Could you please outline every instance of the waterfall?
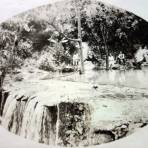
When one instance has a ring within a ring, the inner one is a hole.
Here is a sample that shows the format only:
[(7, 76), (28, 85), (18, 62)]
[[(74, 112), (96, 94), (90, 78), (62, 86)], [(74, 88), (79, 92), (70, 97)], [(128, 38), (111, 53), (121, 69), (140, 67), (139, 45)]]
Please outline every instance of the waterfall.
[(2, 118), (2, 126), (3, 126), (10, 131), (25, 138), (33, 140), (40, 143), (44, 143), (50, 145), (76, 146), (83, 145), (88, 145), (88, 137), (90, 129), (90, 114), (89, 105), (85, 104), (86, 103), (68, 102), (64, 102), (58, 103), (54, 105), (46, 105), (41, 103), (37, 97), (30, 97), (28, 96), (26, 97), (22, 95), (15, 95), (10, 93), (5, 104), (3, 117)]
[(20, 135), (21, 135), (26, 138), (33, 139), (37, 141), (39, 139), (35, 136), (38, 136), (37, 133), (38, 128), (37, 127), (39, 126), (39, 122), (36, 121), (40, 121), (40, 114), (37, 113), (40, 113), (41, 107), (42, 106), (38, 106), (37, 101), (37, 99), (33, 98), (35, 99), (29, 99), (27, 103), (26, 109), (25, 109), (23, 117), (21, 130)]
[(60, 122), (59, 117), (60, 113), (59, 112), (59, 104), (57, 104), (57, 117), (56, 130), (56, 139), (55, 144), (57, 147), (59, 140), (58, 142), (59, 129), (59, 123), (60, 125), (59, 120)]
[(57, 115), (57, 106), (44, 106), (42, 116), (40, 131), (40, 136), (41, 134), (39, 142), (45, 143), (48, 144), (55, 145), (56, 137), (56, 131)]
[[(3, 115), (2, 125), (8, 129), (10, 131), (16, 134), (19, 134), (21, 129), (23, 117), (24, 112), (26, 104), (27, 103), (26, 98), (23, 97), (25, 96), (16, 96), (15, 99), (12, 100), (10, 104), (10, 102), (6, 105), (9, 105), (6, 107), (8, 107), (6, 111), (5, 112), (4, 117)], [(8, 101), (10, 101), (9, 99)]]
[(43, 102), (36, 97), (32, 97), (20, 95), (15, 95), (9, 92), (9, 96), (5, 97), (5, 103), (3, 111), (2, 122), (2, 126), (3, 126), (10, 131), (25, 138), (33, 140), (37, 142), (42, 143), (49, 145), (64, 146), (70, 147), (75, 146), (86, 146), (99, 144), (113, 141), (117, 139), (126, 135), (128, 131), (128, 126), (124, 126), (124, 132), (123, 130), (123, 126), (119, 126), (119, 127), (112, 130), (98, 129), (93, 129), (91, 124), (92, 114), (92, 109), (89, 104), (82, 102), (62, 102), (53, 104), (49, 104), (48, 100)]

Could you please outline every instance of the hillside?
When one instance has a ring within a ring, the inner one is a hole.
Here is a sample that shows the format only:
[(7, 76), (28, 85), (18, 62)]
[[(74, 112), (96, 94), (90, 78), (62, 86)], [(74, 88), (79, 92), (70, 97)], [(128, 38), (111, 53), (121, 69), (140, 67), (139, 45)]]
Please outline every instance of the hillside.
[[(61, 68), (61, 64), (62, 65), (72, 64), (72, 56), (78, 52), (78, 42), (74, 40), (77, 39), (78, 34), (77, 23), (77, 10), (79, 7), (81, 14), (81, 19), (82, 41), (87, 43), (91, 51), (90, 51), (94, 60), (98, 63), (101, 59), (105, 60), (105, 56), (111, 53), (116, 57), (121, 50), (125, 54), (127, 58), (132, 58), (137, 49), (139, 44), (142, 45), (148, 45), (148, 23), (134, 14), (128, 12), (103, 3), (96, 0), (80, 0), (76, 2), (73, 0), (69, 0), (55, 3), (55, 4), (43, 6), (37, 8), (23, 13), (12, 18), (6, 22), (2, 23), (0, 28), (1, 40), (1, 50), (3, 50), (7, 53), (15, 55), (16, 61), (22, 65), (32, 65), (41, 69), (49, 71), (56, 71)], [(16, 47), (14, 51), (12, 51), (14, 44), (14, 39), (17, 39)]]

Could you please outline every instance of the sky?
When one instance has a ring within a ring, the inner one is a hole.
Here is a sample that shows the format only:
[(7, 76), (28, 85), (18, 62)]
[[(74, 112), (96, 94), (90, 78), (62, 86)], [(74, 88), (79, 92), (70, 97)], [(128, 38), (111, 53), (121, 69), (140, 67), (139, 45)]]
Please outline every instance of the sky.
[[(18, 14), (22, 12), (45, 4), (52, 3), (58, 1), (62, 1), (60, 0), (0, 0), (0, 22), (2, 22), (13, 16)], [(143, 18), (148, 21), (148, 10), (147, 12), (148, 6), (148, 0), (100, 0), (106, 3), (110, 3), (111, 4), (127, 10), (132, 12)]]

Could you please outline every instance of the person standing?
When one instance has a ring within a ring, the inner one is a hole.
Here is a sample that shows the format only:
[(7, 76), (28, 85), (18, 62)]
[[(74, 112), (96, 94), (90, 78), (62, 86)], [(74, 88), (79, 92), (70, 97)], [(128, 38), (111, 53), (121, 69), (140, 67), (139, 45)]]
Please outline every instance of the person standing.
[(118, 60), (120, 65), (125, 65), (125, 57), (124, 52), (123, 54), (121, 50), (118, 56)]
[(144, 48), (144, 54), (145, 62), (148, 63), (148, 49), (146, 45)]
[(112, 69), (113, 65), (114, 67), (115, 61), (113, 55), (110, 53), (109, 56), (109, 69)]
[(145, 60), (144, 53), (144, 48), (141, 47), (143, 46), (140, 46), (136, 53), (134, 59), (135, 57), (135, 62), (134, 63), (135, 69), (142, 69), (142, 65)]
[(78, 53), (77, 53), (73, 55), (73, 66), (78, 66), (80, 60), (79, 57)]

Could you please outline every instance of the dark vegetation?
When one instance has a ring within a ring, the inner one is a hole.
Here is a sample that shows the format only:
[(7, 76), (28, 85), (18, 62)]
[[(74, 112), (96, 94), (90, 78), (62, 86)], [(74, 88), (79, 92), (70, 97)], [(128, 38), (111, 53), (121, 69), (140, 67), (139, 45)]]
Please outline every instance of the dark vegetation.
[[(76, 6), (80, 8), (81, 15), (82, 31), (82, 41), (87, 42), (91, 50), (93, 55), (93, 59), (99, 63), (100, 59), (107, 60), (108, 54), (111, 53), (116, 57), (119, 53), (119, 51), (123, 51), (127, 58), (132, 58), (134, 54), (137, 49), (137, 44), (148, 44), (148, 23), (144, 20), (133, 14), (123, 10), (117, 9), (111, 6), (106, 5), (96, 0), (80, 0), (76, 2), (74, 0), (70, 1), (65, 1), (56, 3), (52, 5), (48, 5), (37, 8), (24, 13), (14, 17), (6, 22), (3, 22), (0, 27), (0, 53), (2, 58), (0, 59), (1, 65), (1, 72), (4, 73), (3, 71), (10, 69), (14, 69), (16, 67), (21, 67), (24, 63), (25, 60), (30, 58), (34, 59), (40, 69), (51, 71), (56, 71), (63, 64), (72, 64), (72, 55), (78, 51), (77, 44), (76, 40), (78, 37)], [(43, 56), (45, 58), (40, 58)], [(40, 61), (39, 63), (36, 61)]]

